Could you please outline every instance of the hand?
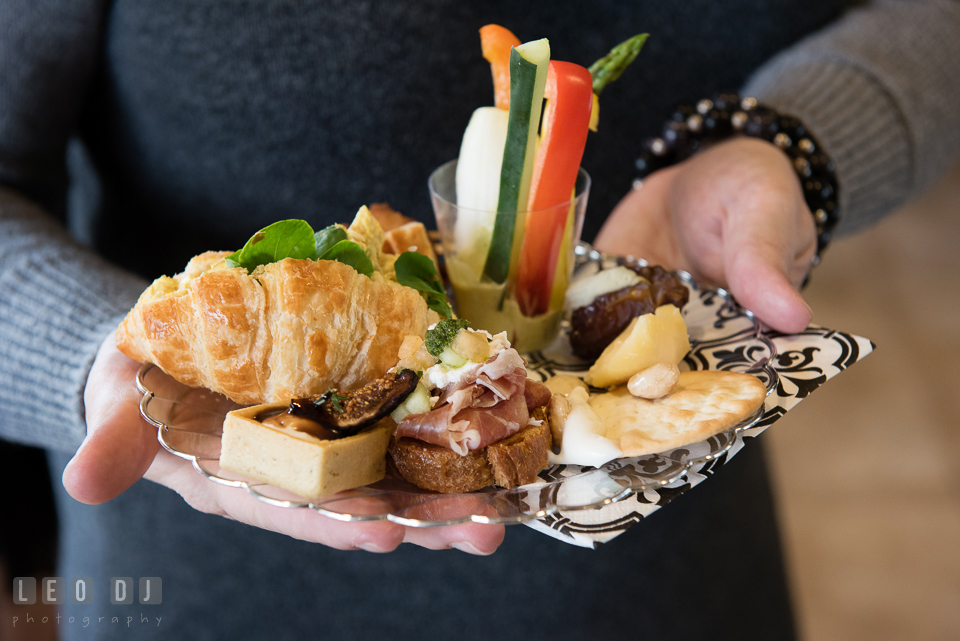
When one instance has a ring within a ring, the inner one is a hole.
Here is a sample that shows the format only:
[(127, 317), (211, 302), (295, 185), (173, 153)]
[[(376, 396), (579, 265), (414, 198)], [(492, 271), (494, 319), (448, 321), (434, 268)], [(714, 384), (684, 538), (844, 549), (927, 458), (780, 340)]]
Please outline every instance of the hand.
[[(63, 484), (73, 498), (86, 504), (98, 504), (111, 500), (143, 477), (173, 489), (191, 506), (203, 512), (219, 515), (297, 538), (345, 550), (360, 549), (381, 552), (392, 551), (404, 541), (432, 549), (456, 548), (475, 554), (491, 554), (503, 540), (504, 527), (471, 523), (437, 528), (409, 528), (387, 521), (352, 523), (336, 521), (308, 509), (293, 509), (270, 506), (256, 499), (243, 490), (216, 484), (199, 475), (189, 462), (159, 448), (156, 431), (141, 418), (139, 411), (140, 394), (135, 385), (135, 377), (140, 365), (119, 352), (112, 333), (101, 346), (89, 375), (84, 395), (88, 435), (63, 474)], [(365, 498), (358, 501), (376, 501)]]
[(782, 151), (763, 140), (738, 138), (714, 146), (683, 163), (652, 173), (641, 186), (622, 199), (599, 232), (595, 244), (602, 251), (645, 258), (652, 263), (688, 271), (700, 282), (727, 288), (741, 304), (771, 328), (789, 333), (802, 331), (812, 319), (812, 310), (798, 292), (816, 251), (815, 224), (790, 161)]

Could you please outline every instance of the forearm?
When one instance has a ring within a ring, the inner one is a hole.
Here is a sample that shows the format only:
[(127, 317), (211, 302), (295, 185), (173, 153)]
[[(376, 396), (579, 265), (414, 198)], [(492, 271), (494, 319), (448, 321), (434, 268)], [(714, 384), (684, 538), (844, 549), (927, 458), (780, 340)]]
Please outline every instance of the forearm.
[(65, 450), (74, 450), (85, 435), (83, 392), (88, 372), (102, 340), (118, 323), (122, 314), (134, 304), (145, 283), (105, 262), (70, 239), (62, 227), (30, 201), (15, 191), (0, 186), (0, 417), (0, 438)]
[(742, 92), (783, 113), (798, 116), (818, 139), (836, 165), (840, 191), (840, 233), (855, 230), (873, 222), (933, 184), (954, 161), (960, 148), (960, 19), (960, 1), (942, 0), (917, 2), (900, 1), (876, 2), (850, 12), (837, 22), (776, 56), (753, 75)]

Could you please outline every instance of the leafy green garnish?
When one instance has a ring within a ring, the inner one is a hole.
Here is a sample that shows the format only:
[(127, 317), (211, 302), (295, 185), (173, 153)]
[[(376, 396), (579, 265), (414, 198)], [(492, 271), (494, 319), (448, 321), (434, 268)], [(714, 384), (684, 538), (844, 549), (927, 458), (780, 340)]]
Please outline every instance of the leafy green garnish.
[(329, 388), (325, 393), (313, 401), (314, 405), (321, 406), (328, 401), (335, 411), (342, 414), (344, 410), (341, 404), (343, 402), (349, 400), (349, 396), (339, 394), (335, 388)]
[(288, 257), (317, 260), (316, 244), (312, 227), (304, 220), (284, 220), (273, 223), (262, 229), (249, 239), (243, 248), (225, 258), (230, 267), (241, 266), (251, 273), (257, 266), (278, 261)]
[(374, 270), (373, 264), (368, 256), (361, 246), (354, 242), (347, 240), (342, 240), (334, 245), (318, 258), (325, 260), (330, 260), (340, 262), (348, 265), (352, 267), (358, 272), (369, 277), (373, 274)]
[(448, 347), (460, 330), (469, 327), (469, 321), (461, 319), (444, 318), (439, 321), (433, 329), (427, 330), (425, 337), (425, 345), (428, 352), (435, 357), (439, 358), (441, 353)]
[(284, 220), (271, 224), (257, 232), (245, 245), (242, 249), (225, 258), (228, 268), (241, 267), (252, 273), (256, 267), (289, 258), (316, 260), (320, 259), (337, 261), (353, 267), (357, 272), (370, 277), (374, 271), (374, 266), (361, 246), (347, 239), (347, 232), (341, 227), (334, 225), (315, 233), (308, 222), (301, 220)]
[(635, 36), (615, 46), (609, 53), (592, 64), (588, 69), (593, 79), (593, 92), (599, 96), (606, 85), (618, 79), (626, 68), (633, 62), (650, 34), (644, 33)]
[(325, 253), (335, 245), (340, 242), (348, 239), (346, 231), (341, 227), (337, 225), (332, 225), (315, 233), (315, 241), (316, 251), (318, 258), (323, 258)]
[(452, 317), (452, 310), (446, 297), (446, 293), (440, 278), (431, 259), (423, 254), (408, 251), (400, 254), (395, 263), (394, 267), (397, 280), (399, 284), (413, 288), (421, 292), (429, 308), (448, 319)]

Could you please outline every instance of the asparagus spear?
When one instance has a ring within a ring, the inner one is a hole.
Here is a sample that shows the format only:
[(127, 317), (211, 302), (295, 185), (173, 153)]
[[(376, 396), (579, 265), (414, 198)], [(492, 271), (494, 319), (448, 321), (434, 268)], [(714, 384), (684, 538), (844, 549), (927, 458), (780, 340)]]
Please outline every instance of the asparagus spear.
[(588, 69), (593, 79), (593, 90), (598, 96), (606, 85), (618, 79), (626, 68), (633, 62), (648, 37), (648, 33), (641, 33), (615, 46), (609, 53), (592, 64)]

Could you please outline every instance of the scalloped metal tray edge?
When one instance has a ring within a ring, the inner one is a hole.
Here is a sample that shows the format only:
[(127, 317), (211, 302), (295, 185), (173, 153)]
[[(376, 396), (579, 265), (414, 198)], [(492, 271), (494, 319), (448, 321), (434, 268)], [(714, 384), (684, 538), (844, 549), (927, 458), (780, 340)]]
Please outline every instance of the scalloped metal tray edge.
[[(146, 421), (158, 430), (158, 440), (166, 451), (190, 462), (196, 471), (211, 481), (225, 486), (241, 488), (260, 501), (282, 508), (308, 508), (336, 520), (353, 522), (387, 520), (410, 527), (431, 527), (471, 522), (491, 524), (515, 524), (540, 519), (558, 512), (598, 509), (644, 491), (666, 487), (682, 481), (690, 468), (725, 455), (735, 443), (737, 435), (757, 424), (764, 415), (763, 406), (750, 418), (701, 442), (659, 454), (636, 458), (618, 459), (598, 468), (571, 466), (552, 466), (540, 472), (541, 482), (508, 490), (488, 488), (468, 495), (449, 495), (433, 493), (411, 486), (409, 490), (385, 489), (369, 486), (319, 500), (273, 498), (257, 489), (271, 487), (262, 483), (220, 476), (204, 464), (218, 460), (175, 449), (166, 437), (171, 428), (150, 413), (150, 402), (158, 398), (146, 383), (145, 377), (155, 366), (146, 363), (138, 372), (135, 383), (141, 392), (140, 413)], [(739, 341), (760, 343), (764, 356), (737, 370), (762, 375), (768, 395), (777, 387), (778, 375), (771, 363), (776, 356), (776, 345), (762, 332), (760, 324), (752, 313), (739, 307), (726, 290), (708, 290), (697, 285), (687, 272), (679, 273), (694, 294), (719, 297), (728, 313), (726, 319), (743, 318), (750, 321), (749, 330), (739, 332)], [(428, 520), (405, 517), (403, 513), (449, 497), (486, 497), (472, 512), (479, 512), (495, 503), (497, 499), (507, 500), (513, 506), (524, 502), (531, 505), (530, 509), (516, 514), (467, 514), (450, 519)], [(576, 504), (559, 504), (555, 500), (534, 508), (530, 497), (541, 496), (546, 490), (556, 498), (563, 485), (599, 473), (605, 474), (620, 488), (616, 491), (611, 483), (605, 493), (594, 500)], [(417, 502), (406, 505), (402, 509), (370, 514), (359, 514), (331, 509), (335, 503), (364, 497), (385, 498), (395, 491), (421, 497)], [(583, 242), (576, 247), (577, 270), (591, 262), (602, 266), (633, 263), (643, 265), (645, 261), (629, 257), (607, 257)], [(669, 461), (664, 474), (627, 474), (629, 481), (618, 481), (610, 474), (644, 465), (658, 467), (655, 460)], [(696, 354), (699, 344), (692, 340), (692, 349), (685, 361), (693, 369), (699, 369)], [(708, 453), (686, 457), (691, 449), (708, 446)]]

